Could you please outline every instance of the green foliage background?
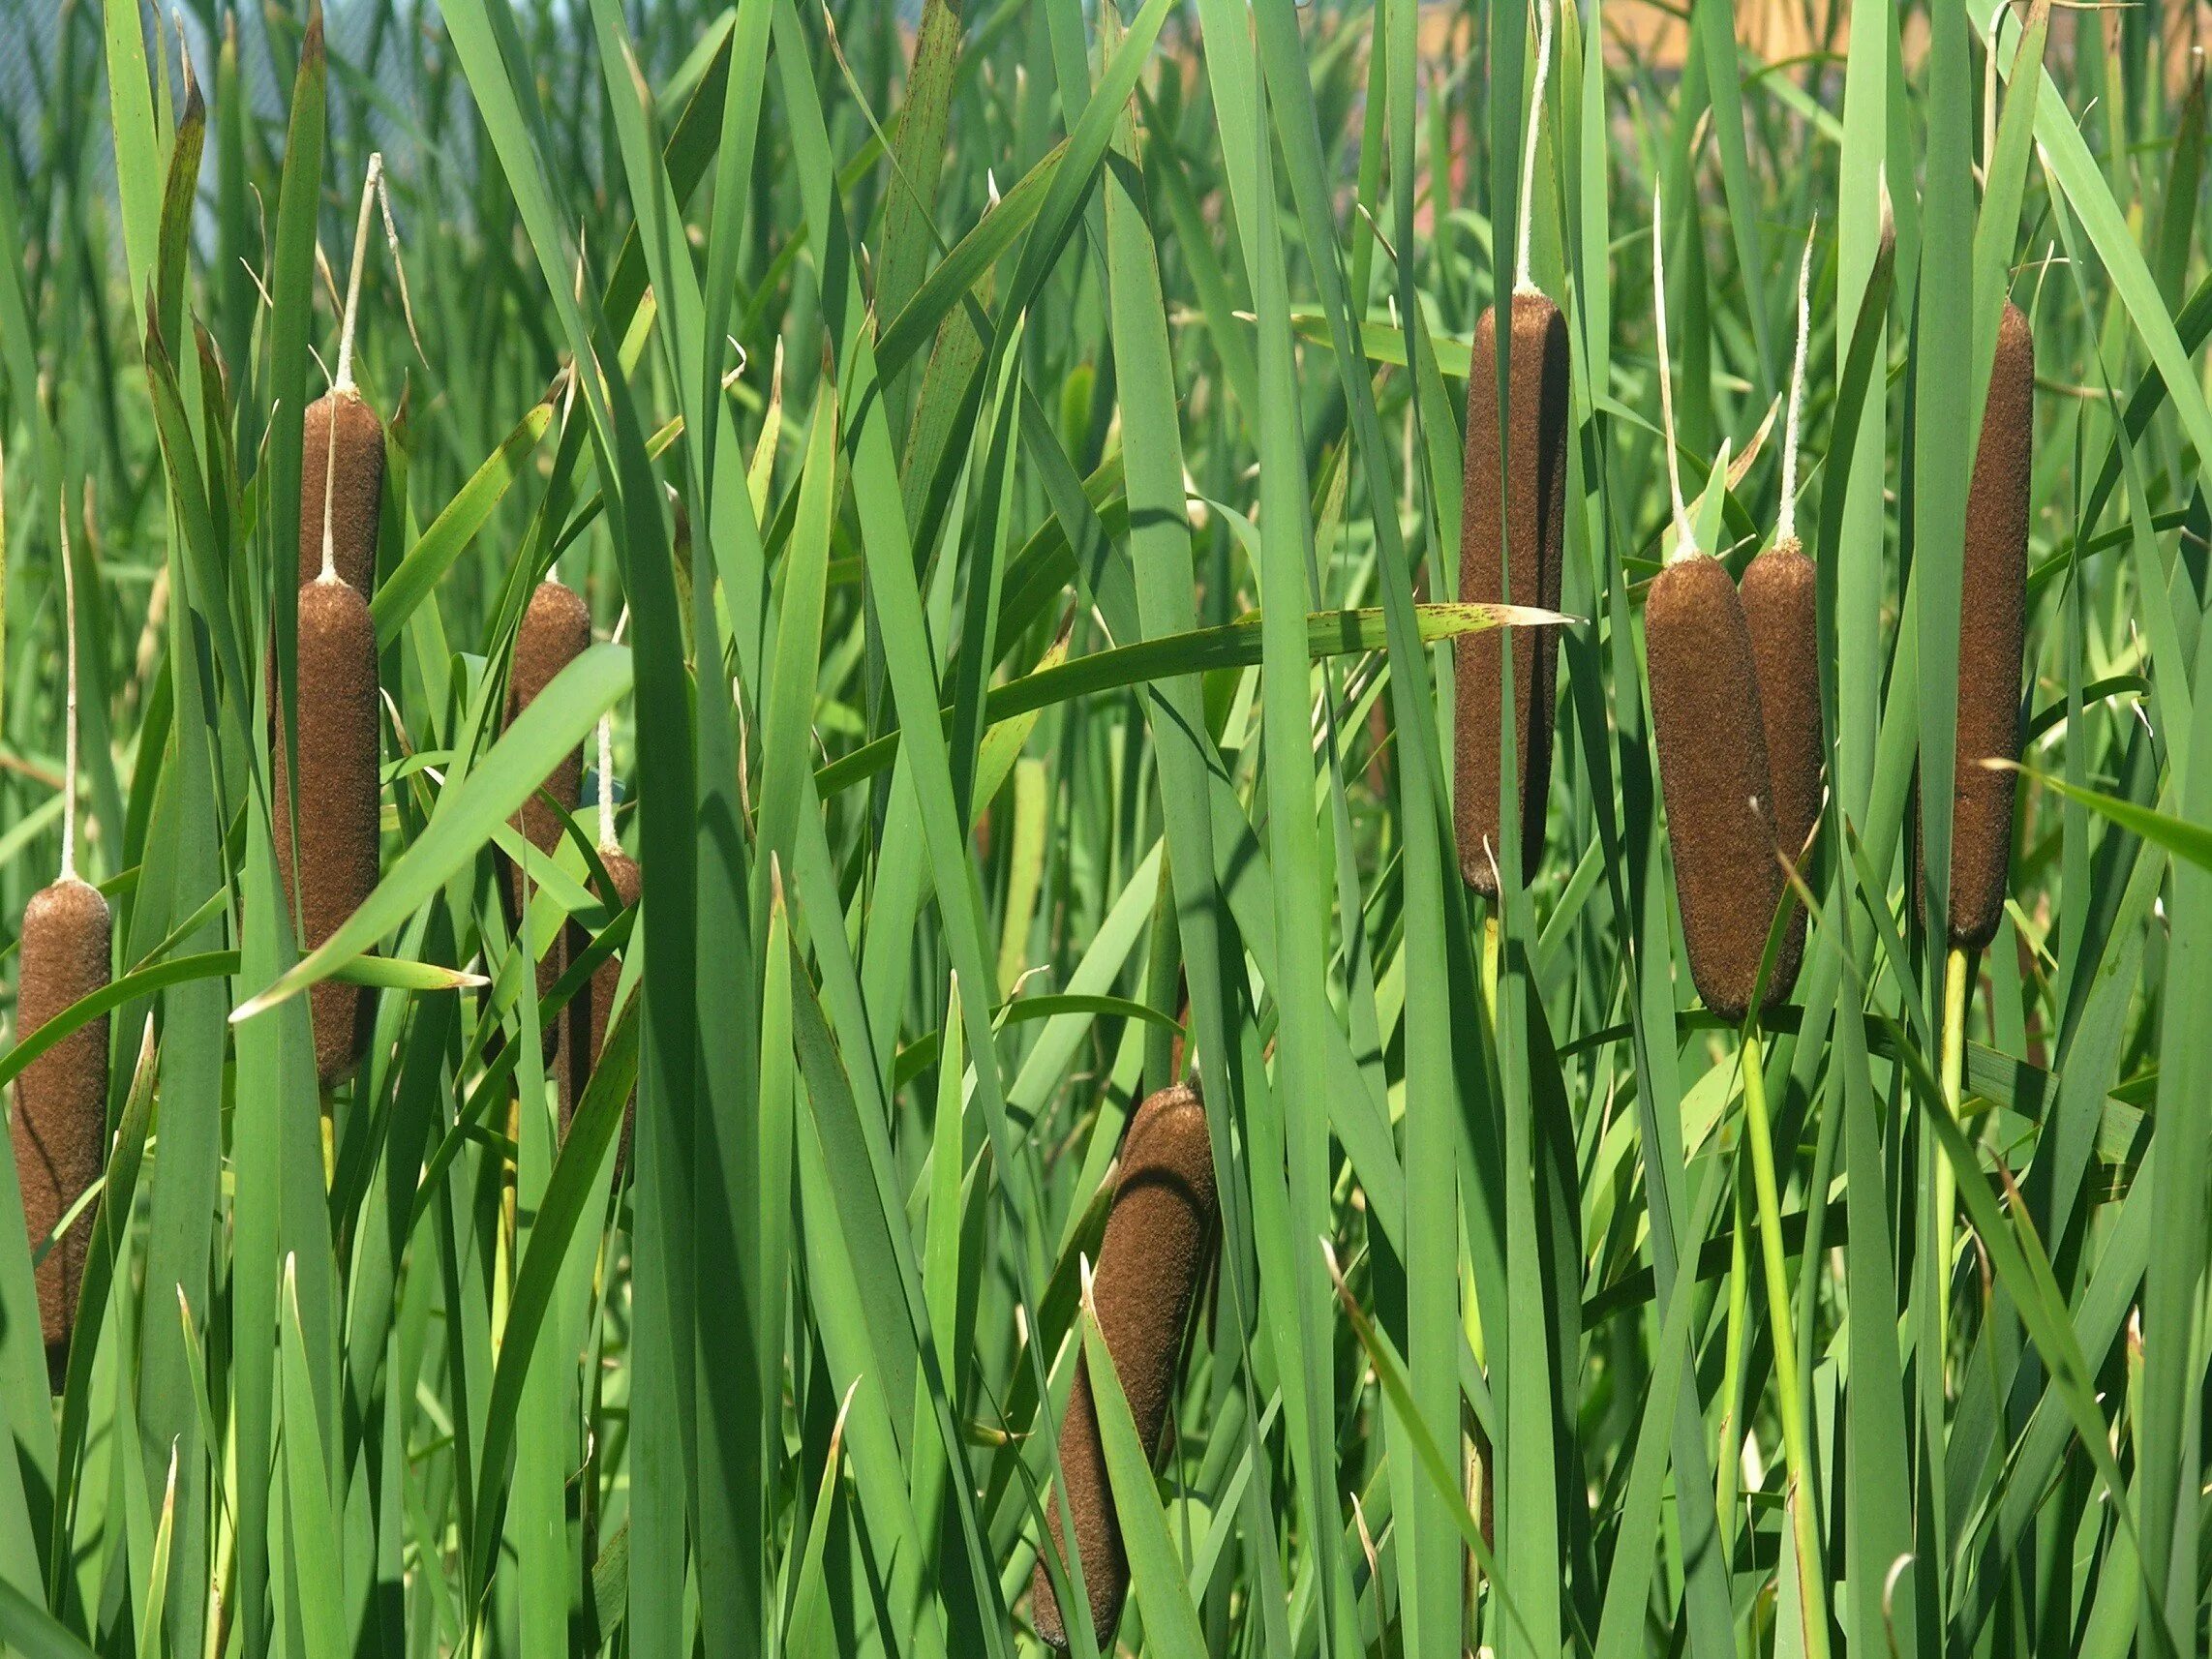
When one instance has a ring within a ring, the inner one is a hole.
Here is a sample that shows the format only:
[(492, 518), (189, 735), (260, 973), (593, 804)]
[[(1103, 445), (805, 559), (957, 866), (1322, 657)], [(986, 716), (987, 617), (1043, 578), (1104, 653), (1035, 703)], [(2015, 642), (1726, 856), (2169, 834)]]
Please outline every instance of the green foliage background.
[[(8, 460), (0, 679), (0, 893), (8, 931), (56, 866), (63, 799), (59, 515), (73, 515), (83, 670), (85, 863), (117, 907), (110, 1154), (65, 1392), (49, 1395), (15, 1180), (0, 1189), (0, 1641), (23, 1654), (1015, 1654), (1073, 1368), (1121, 1128), (1186, 1055), (1207, 1100), (1225, 1230), (1158, 1470), (1101, 1390), (1136, 1594), (1114, 1641), (1148, 1653), (2202, 1653), (2212, 1035), (2212, 673), (2203, 79), (2176, 73), (2195, 11), (1803, 5), (1815, 54), (1770, 64), (1738, 45), (1727, 0), (1690, 0), (1657, 64), (1640, 0), (1562, 7), (1529, 198), (1519, 184), (1536, 34), (1520, 6), (1039, 0), (878, 5), (357, 0), (336, 55), (311, 1), (188, 0), (197, 61), (132, 0), (62, 0), (36, 109), (0, 159), (0, 434)], [(1750, 1044), (1695, 1007), (1682, 953), (1641, 664), (1641, 602), (1669, 525), (1651, 299), (1651, 234), (1664, 237), (1682, 464), (1708, 544), (1739, 566), (1773, 533), (1800, 246), (1813, 237), (1803, 536), (1818, 564), (1829, 801), (1805, 882), (1814, 923), (1796, 1000)], [(1450, 635), (1490, 619), (1455, 607), (1465, 407), (1470, 337), (1524, 219), (1575, 355), (1561, 696), (1545, 853), (1493, 911), (1461, 887), (1450, 838)], [(290, 698), (301, 407), (322, 387), (371, 134), (391, 146), (397, 257), (372, 230), (357, 372), (391, 431), (376, 614), (386, 705), (383, 884), (346, 931), (301, 962), (275, 872), (266, 700)], [(1950, 772), (1966, 477), (2004, 297), (2034, 318), (2038, 366), (2023, 780), (2006, 921), (1974, 969), (1954, 1086), (1943, 1050), (1945, 963), (1909, 889), (1948, 870), (1948, 810), (1911, 811), (1915, 771)], [(609, 709), (643, 907), (610, 915), (576, 842), (534, 863), (533, 939), (572, 913), (633, 988), (564, 1145), (535, 1041), (589, 959), (542, 1006), (497, 897), (522, 799)], [(585, 592), (605, 637), (509, 730), (500, 720), (516, 619), (545, 573)], [(301, 987), (342, 971), (380, 985), (370, 1063), (318, 1101)], [(1482, 1449), (1496, 1551), (1469, 1512), (1469, 1450)], [(613, 1148), (634, 1078), (637, 1151), (618, 1184)]]

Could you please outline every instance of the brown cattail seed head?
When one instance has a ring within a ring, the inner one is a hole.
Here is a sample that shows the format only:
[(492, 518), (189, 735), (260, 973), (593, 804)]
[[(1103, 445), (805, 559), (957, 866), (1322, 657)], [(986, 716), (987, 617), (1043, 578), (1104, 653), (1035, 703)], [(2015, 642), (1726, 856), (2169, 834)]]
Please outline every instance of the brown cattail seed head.
[[(1740, 594), (1753, 651), (1773, 790), (1773, 804), (1778, 846), (1800, 867), (1819, 815), (1825, 745), (1817, 649), (1817, 571), (1794, 536), (1781, 541), (1752, 560), (1742, 581)], [(1770, 985), (1770, 1004), (1787, 1000), (1801, 961), (1807, 919), (1801, 906), (1794, 911)]]
[(1682, 922), (1693, 980), (1708, 1008), (1733, 1022), (1742, 1019), (1751, 1002), (1769, 931), (1786, 890), (1779, 868), (1765, 729), (1750, 636), (1735, 585), (1719, 561), (1699, 553), (1668, 565), (1650, 586), (1646, 609), (1647, 656), (1659, 764)]
[[(595, 969), (589, 983), (579, 988), (560, 1017), (557, 1071), (560, 1093), (560, 1129), (563, 1141), (604, 1044), (609, 1017), (621, 978), (621, 959), (612, 954)], [(642, 890), (641, 870), (636, 862), (617, 848), (601, 847), (597, 853), (615, 891), (601, 896), (611, 904), (625, 908), (638, 902)], [(618, 1182), (630, 1155), (634, 1131), (635, 1093), (626, 1104), (615, 1173)], [(572, 920), (564, 936), (568, 960), (578, 958), (591, 943), (591, 933)]]
[[(295, 884), (287, 753), (281, 740), (275, 746), (275, 824), (277, 854), (288, 903), (296, 895), (304, 925), (303, 949), (319, 948), (373, 891), (379, 875), (379, 704), (374, 622), (363, 595), (346, 582), (316, 581), (298, 589), (298, 875)], [(326, 1089), (344, 1078), (367, 1049), (371, 1002), (365, 988), (332, 980), (318, 983), (310, 992), (318, 1079)]]
[[(551, 579), (535, 588), (517, 631), (504, 715), (510, 725), (560, 673), (591, 645), (591, 613), (577, 592)], [(536, 852), (550, 856), (556, 851), (562, 834), (561, 815), (539, 794), (531, 795), (512, 823)], [(565, 813), (573, 814), (580, 796), (582, 750), (581, 745), (561, 756), (542, 786)], [(537, 983), (540, 999), (551, 989), (562, 966), (558, 941), (537, 963)], [(523, 872), (511, 866), (506, 873), (510, 924), (519, 931), (523, 918)], [(544, 1033), (550, 1045), (554, 1033)]]
[(1980, 950), (1992, 940), (2003, 912), (2012, 844), (2015, 773), (1983, 766), (1986, 758), (2016, 762), (2019, 754), (2018, 710), (2024, 632), (2026, 556), (2033, 435), (2034, 342), (2028, 319), (2018, 307), (2008, 302), (2002, 317), (1968, 499), (1964, 540), (1957, 679), (1958, 700), (1948, 933), (1952, 945)]
[[(1526, 289), (1512, 294), (1509, 402), (1502, 499), (1496, 384), (1496, 309), (1484, 313), (1475, 330), (1470, 377), (1462, 524), (1460, 598), (1469, 602), (1502, 602), (1556, 611), (1560, 599), (1569, 416), (1569, 348), (1565, 322), (1556, 304), (1540, 293)], [(1456, 640), (1456, 834), (1463, 878), (1488, 897), (1498, 894), (1493, 860), (1500, 845), (1501, 659), (1508, 639), (1512, 647), (1522, 872), (1532, 873), (1543, 844), (1555, 709), (1557, 628), (1547, 626), (1466, 633)], [(1500, 523), (1509, 541), (1510, 593), (1500, 555)]]
[(385, 462), (383, 427), (378, 415), (357, 391), (348, 388), (330, 392), (307, 406), (303, 426), (302, 483), (297, 580), (304, 586), (322, 572), (326, 481), (333, 479), (328, 496), (331, 553), (337, 574), (366, 598), (374, 589)]
[[(1183, 1336), (1212, 1246), (1217, 1197), (1205, 1113), (1196, 1090), (1177, 1083), (1146, 1099), (1130, 1125), (1120, 1157), (1120, 1169), (1092, 1283), (1100, 1326), (1146, 1457), (1157, 1457), (1177, 1379)], [(1093, 1628), (1103, 1644), (1109, 1642), (1129, 1586), (1129, 1566), (1111, 1496), (1086, 1362), (1072, 1389), (1059, 1438), (1061, 1472), (1076, 1527)], [(1056, 1647), (1069, 1646), (1066, 1623), (1041, 1558), (1033, 1578), (1032, 1613), (1040, 1637)], [(1057, 1500), (1046, 1509), (1052, 1549), (1066, 1558)]]
[[(106, 1158), (109, 1018), (104, 1015), (83, 1025), (25, 1069), (18, 1077), (10, 1131), (29, 1239), (34, 1250), (102, 1172)], [(111, 912), (98, 890), (76, 877), (65, 877), (34, 894), (25, 909), (20, 938), (17, 1037), (26, 1039), (56, 1015), (110, 981)], [(50, 1376), (59, 1390), (93, 1223), (89, 1210), (57, 1241), (35, 1275)]]

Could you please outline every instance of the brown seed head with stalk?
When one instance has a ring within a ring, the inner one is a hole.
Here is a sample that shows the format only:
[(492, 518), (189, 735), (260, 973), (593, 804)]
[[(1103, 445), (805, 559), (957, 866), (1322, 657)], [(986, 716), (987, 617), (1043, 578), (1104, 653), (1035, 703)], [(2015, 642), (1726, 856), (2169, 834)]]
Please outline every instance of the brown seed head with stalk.
[(2009, 879), (2016, 774), (2008, 768), (1988, 768), (1985, 761), (2017, 762), (2019, 751), (2018, 707), (2024, 636), (2026, 559), (2034, 416), (2034, 337), (2026, 314), (2008, 300), (2001, 320), (1967, 503), (1957, 668), (1957, 716), (1948, 936), (1951, 946), (1978, 950), (1991, 942), (2001, 919)]
[(1768, 932), (1786, 891), (1778, 864), (1765, 726), (1750, 635), (1735, 585), (1722, 563), (1698, 549), (1681, 493), (1667, 362), (1662, 231), (1655, 193), (1653, 224), (1653, 278), (1664, 434), (1678, 547), (1646, 594), (1646, 642), (1652, 714), (1683, 930), (1693, 980), (1708, 1007), (1731, 1021), (1741, 1021), (1753, 1001)]
[[(1146, 1099), (1130, 1124), (1120, 1156), (1119, 1172), (1091, 1287), (1099, 1324), (1146, 1458), (1157, 1457), (1180, 1370), (1184, 1336), (1213, 1244), (1217, 1196), (1205, 1111), (1196, 1089), (1177, 1082)], [(1129, 1565), (1111, 1495), (1086, 1362), (1080, 1365), (1061, 1427), (1058, 1447), (1068, 1506), (1073, 1515), (1092, 1625), (1103, 1646), (1109, 1643), (1129, 1587)], [(1032, 1580), (1032, 1615), (1040, 1637), (1058, 1649), (1070, 1646), (1067, 1624), (1041, 1555)], [(1051, 1551), (1066, 1559), (1059, 1502), (1046, 1504)]]
[[(371, 202), (381, 168), (380, 156), (372, 156), (364, 191), (336, 379), (327, 400), (338, 412), (323, 424), (319, 502), (303, 497), (303, 520), (318, 508), (317, 574), (297, 591), (296, 785), (281, 732), (274, 750), (274, 828), (280, 871), (288, 900), (298, 905), (304, 948), (311, 950), (326, 942), (371, 893), (379, 876), (379, 708), (376, 632), (365, 591), (341, 565), (340, 493), (358, 496), (358, 468), (374, 468), (376, 494), (380, 497), (382, 458), (380, 426), (372, 453), (344, 451), (346, 398), (360, 402), (351, 384), (351, 348)], [(367, 1051), (373, 1002), (365, 988), (327, 979), (309, 993), (318, 1079), (326, 1090), (344, 1079)], [(375, 516), (373, 509), (362, 522), (346, 524), (346, 534), (364, 537), (342, 550), (369, 581), (374, 570)], [(291, 811), (295, 798), (300, 808), (295, 831)]]
[[(103, 1171), (106, 1157), (109, 1020), (106, 1014), (87, 1022), (22, 1071), (10, 1128), (29, 1243), (35, 1252)], [(17, 1040), (30, 1038), (56, 1015), (110, 983), (111, 914), (105, 896), (76, 873), (76, 833), (77, 760), (75, 588), (65, 503), (60, 527), (67, 633), (64, 833), (60, 876), (28, 900), (19, 936)], [(61, 1387), (93, 1222), (89, 1209), (53, 1245), (35, 1274), (40, 1318), (52, 1386)]]
[[(548, 579), (534, 588), (516, 635), (503, 717), (510, 726), (553, 679), (591, 645), (591, 612), (579, 594), (557, 580)], [(562, 815), (574, 813), (581, 794), (582, 745), (563, 754), (512, 822), (534, 851), (549, 858), (556, 853), (562, 834)], [(519, 938), (525, 916), (525, 875), (519, 866), (508, 867), (505, 882), (509, 923)], [(558, 939), (537, 961), (536, 985), (541, 1000), (559, 978), (564, 956)], [(550, 1053), (555, 1034), (550, 1028), (543, 1034)]]
[[(1740, 597), (1752, 646), (1773, 791), (1773, 809), (1779, 848), (1794, 865), (1801, 865), (1819, 818), (1825, 746), (1817, 636), (1817, 572), (1796, 534), (1796, 502), (1803, 392), (1809, 319), (1808, 292), (1812, 241), (1809, 235), (1800, 272), (1797, 347), (1785, 433), (1781, 502), (1776, 542), (1750, 562), (1740, 585)], [(1806, 921), (1803, 908), (1795, 906), (1769, 987), (1769, 1004), (1787, 1000), (1802, 959)]]
[[(1569, 342), (1562, 313), (1529, 281), (1529, 245), (1536, 139), (1551, 42), (1551, 11), (1540, 4), (1537, 72), (1525, 150), (1516, 282), (1508, 303), (1510, 341), (1507, 426), (1500, 443), (1497, 393), (1497, 307), (1485, 311), (1475, 328), (1469, 383), (1460, 570), (1460, 599), (1556, 610), (1560, 603), (1569, 416)], [(1464, 633), (1455, 643), (1455, 832), (1463, 879), (1487, 897), (1497, 897), (1500, 820), (1502, 661), (1509, 642), (1513, 656), (1514, 720), (1522, 873), (1530, 876), (1543, 848), (1555, 711), (1558, 632), (1555, 625)]]
[[(590, 981), (573, 996), (560, 1018), (556, 1071), (560, 1094), (560, 1131), (563, 1141), (603, 1047), (610, 1016), (621, 974), (621, 957), (610, 954), (594, 971)], [(642, 893), (642, 873), (638, 864), (621, 850), (616, 834), (613, 793), (611, 716), (602, 716), (597, 727), (598, 858), (613, 890), (600, 890), (599, 897), (612, 909), (636, 905)], [(614, 1177), (619, 1182), (630, 1157), (634, 1133), (635, 1091), (624, 1106), (624, 1116)], [(571, 919), (564, 937), (565, 960), (577, 960), (591, 942), (591, 932)]]

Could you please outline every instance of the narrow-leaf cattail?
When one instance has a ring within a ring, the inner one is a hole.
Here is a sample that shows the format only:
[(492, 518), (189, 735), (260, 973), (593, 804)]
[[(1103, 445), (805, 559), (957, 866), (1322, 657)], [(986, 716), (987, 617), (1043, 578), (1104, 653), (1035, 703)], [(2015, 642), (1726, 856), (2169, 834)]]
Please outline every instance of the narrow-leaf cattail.
[[(505, 719), (510, 725), (559, 674), (591, 644), (591, 616), (581, 596), (559, 581), (547, 580), (535, 588), (517, 630), (505, 707)], [(562, 835), (562, 813), (573, 814), (580, 797), (582, 745), (562, 754), (544, 781), (542, 793), (533, 794), (514, 819), (514, 826), (537, 854), (552, 857)], [(519, 938), (525, 918), (525, 885), (521, 868), (511, 866), (506, 873), (509, 920)], [(537, 991), (541, 1000), (559, 978), (563, 957), (557, 941), (536, 963)], [(545, 1034), (549, 1048), (555, 1034), (549, 1029)], [(558, 812), (545, 796), (560, 803)]]
[[(609, 1018), (623, 966), (620, 955), (609, 955), (593, 972), (589, 983), (579, 988), (563, 1010), (559, 1027), (560, 1050), (557, 1061), (560, 1095), (560, 1127), (563, 1140), (604, 1045)], [(640, 866), (618, 847), (601, 846), (597, 853), (613, 890), (599, 894), (611, 910), (636, 905), (643, 890)], [(634, 1095), (626, 1106), (616, 1168), (618, 1179), (628, 1159), (634, 1128)], [(593, 935), (581, 923), (571, 920), (566, 931), (566, 952), (572, 961), (588, 948)]]
[[(106, 1160), (109, 1021), (106, 1014), (87, 1022), (22, 1071), (10, 1130), (29, 1238), (34, 1250), (101, 1173)], [(111, 913), (99, 890), (72, 874), (34, 893), (24, 912), (20, 940), (17, 1037), (27, 1039), (57, 1014), (110, 982)], [(54, 1245), (36, 1274), (42, 1330), (56, 1388), (63, 1372), (92, 1226), (89, 1209)]]
[[(601, 1052), (621, 971), (621, 958), (611, 955), (595, 969), (589, 983), (578, 990), (561, 1015), (556, 1069), (560, 1097), (560, 1132), (563, 1141)], [(597, 726), (597, 856), (613, 890), (600, 890), (601, 900), (611, 907), (628, 907), (640, 901), (643, 875), (638, 864), (621, 850), (615, 834), (611, 717), (602, 716)], [(619, 1181), (630, 1154), (634, 1132), (635, 1091), (624, 1105), (624, 1118), (614, 1176)], [(566, 960), (575, 961), (591, 944), (591, 931), (572, 919), (564, 934)]]
[[(1801, 268), (1798, 342), (1785, 438), (1779, 531), (1773, 545), (1749, 562), (1739, 588), (1753, 653), (1772, 786), (1772, 804), (1779, 849), (1796, 866), (1803, 857), (1820, 813), (1825, 745), (1817, 635), (1817, 570), (1796, 535), (1795, 506), (1804, 359), (1809, 318), (1807, 296), (1812, 244), (1809, 237)], [(1788, 998), (1802, 960), (1806, 922), (1803, 909), (1795, 905), (1768, 990), (1769, 1007)]]
[[(26, 908), (18, 940), (17, 1041), (31, 1037), (52, 1018), (110, 983), (111, 913), (105, 897), (76, 874), (77, 684), (75, 588), (65, 503), (60, 520), (60, 555), (64, 572), (66, 666), (63, 850), (58, 879), (33, 895)], [(29, 1242), (35, 1250), (103, 1171), (106, 1158), (109, 1018), (104, 1014), (84, 1024), (24, 1069), (17, 1079), (11, 1137)], [(57, 1240), (35, 1275), (41, 1324), (52, 1387), (61, 1388), (93, 1222), (89, 1210)]]
[[(1460, 597), (1469, 602), (1500, 602), (1556, 611), (1561, 588), (1568, 416), (1568, 343), (1564, 320), (1556, 304), (1538, 292), (1510, 296), (1512, 342), (1502, 499), (1496, 384), (1496, 311), (1485, 312), (1475, 330), (1470, 381), (1462, 528)], [(1537, 626), (1462, 634), (1455, 643), (1455, 825), (1463, 877), (1485, 896), (1497, 896), (1500, 822), (1502, 657), (1509, 640), (1513, 654), (1514, 716), (1522, 869), (1530, 874), (1542, 852), (1554, 722), (1558, 629)]]
[(2018, 761), (2018, 710), (2024, 630), (2026, 558), (2034, 412), (2034, 338), (2025, 313), (2009, 301), (2002, 316), (1967, 504), (1957, 663), (1957, 719), (1948, 935), (1952, 947), (1985, 948), (1997, 932), (2009, 880), (2016, 775), (2010, 769), (1987, 769), (1985, 760)]
[[(1559, 306), (1530, 284), (1528, 263), (1535, 145), (1551, 35), (1550, 9), (1539, 5), (1538, 68), (1525, 152), (1516, 286), (1509, 298), (1508, 423), (1500, 445), (1497, 393), (1497, 307), (1485, 311), (1475, 327), (1469, 378), (1460, 552), (1460, 599), (1557, 610), (1561, 595), (1569, 419), (1569, 343)], [(1455, 833), (1463, 878), (1485, 896), (1497, 897), (1500, 826), (1502, 658), (1509, 640), (1513, 654), (1514, 730), (1522, 873), (1532, 874), (1543, 846), (1555, 712), (1558, 628), (1541, 626), (1462, 634), (1455, 643)]]
[(1653, 229), (1654, 293), (1663, 431), (1678, 547), (1646, 594), (1646, 642), (1651, 707), (1682, 925), (1693, 980), (1707, 1007), (1733, 1022), (1751, 1007), (1769, 931), (1786, 890), (1776, 859), (1776, 833), (1764, 717), (1749, 631), (1735, 584), (1722, 563), (1698, 550), (1681, 493), (1667, 356), (1661, 223), (1655, 200)]
[[(297, 592), (296, 790), (283, 731), (274, 733), (274, 835), (284, 891), (301, 919), (303, 950), (313, 950), (328, 940), (372, 892), (379, 876), (379, 690), (375, 623), (366, 597), (373, 585), (384, 466), (382, 424), (353, 386), (352, 350), (372, 203), (382, 170), (380, 154), (371, 154), (363, 192), (332, 390), (308, 409), (303, 443), (301, 583)], [(318, 1082), (328, 1090), (351, 1071), (368, 1047), (373, 1001), (364, 987), (327, 979), (311, 988), (310, 1003)]]
[(1722, 563), (1695, 552), (1668, 565), (1651, 585), (1646, 603), (1647, 658), (1659, 764), (1683, 929), (1693, 980), (1708, 1007), (1731, 1021), (1741, 1020), (1750, 1006), (1771, 924), (1786, 892), (1779, 866), (1764, 721), (1749, 632), (1735, 586)]
[[(362, 594), (343, 580), (329, 575), (298, 590), (297, 787), (292, 789), (286, 744), (275, 742), (275, 844), (287, 898), (299, 906), (306, 950), (323, 944), (374, 890), (379, 872), (379, 702), (374, 621)], [(364, 987), (326, 979), (310, 991), (318, 1080), (326, 1089), (344, 1078), (367, 1049), (371, 1001)], [(295, 870), (291, 807), (295, 792), (299, 808)]]
[[(1205, 1112), (1195, 1089), (1177, 1083), (1147, 1098), (1130, 1124), (1092, 1285), (1100, 1326), (1147, 1459), (1158, 1454), (1179, 1371), (1185, 1329), (1212, 1249), (1217, 1197)], [(1058, 1441), (1062, 1478), (1075, 1525), (1092, 1625), (1102, 1644), (1108, 1644), (1128, 1591), (1129, 1566), (1108, 1480), (1086, 1362), (1082, 1363), (1070, 1396)], [(1041, 1556), (1033, 1577), (1032, 1614), (1040, 1637), (1056, 1647), (1068, 1647), (1068, 1626)], [(1046, 1506), (1051, 1550), (1066, 1559), (1057, 1499)]]

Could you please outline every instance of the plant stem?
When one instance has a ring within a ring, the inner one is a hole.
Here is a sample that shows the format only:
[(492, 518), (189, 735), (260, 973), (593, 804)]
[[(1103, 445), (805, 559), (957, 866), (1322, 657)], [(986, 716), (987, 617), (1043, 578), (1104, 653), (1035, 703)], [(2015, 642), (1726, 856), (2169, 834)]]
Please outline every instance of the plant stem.
[[(1941, 1031), (1942, 1098), (1945, 1109), (1955, 1123), (1960, 1111), (1968, 961), (1964, 947), (1953, 947), (1947, 956), (1943, 1016)], [(1934, 1243), (1941, 1245), (1936, 1263), (1937, 1332), (1941, 1344), (1937, 1357), (1948, 1395), (1948, 1363), (1953, 1229), (1956, 1199), (1955, 1173), (1947, 1157), (1934, 1160)]]
[(1792, 1314), (1792, 1288), (1787, 1272), (1758, 1028), (1755, 1019), (1745, 1027), (1742, 1050), (1742, 1085), (1753, 1171), (1789, 1488), (1788, 1504), (1792, 1517), (1803, 1617), (1804, 1651), (1813, 1659), (1827, 1659), (1829, 1647), (1818, 1536), (1811, 1506), (1811, 1466)]

